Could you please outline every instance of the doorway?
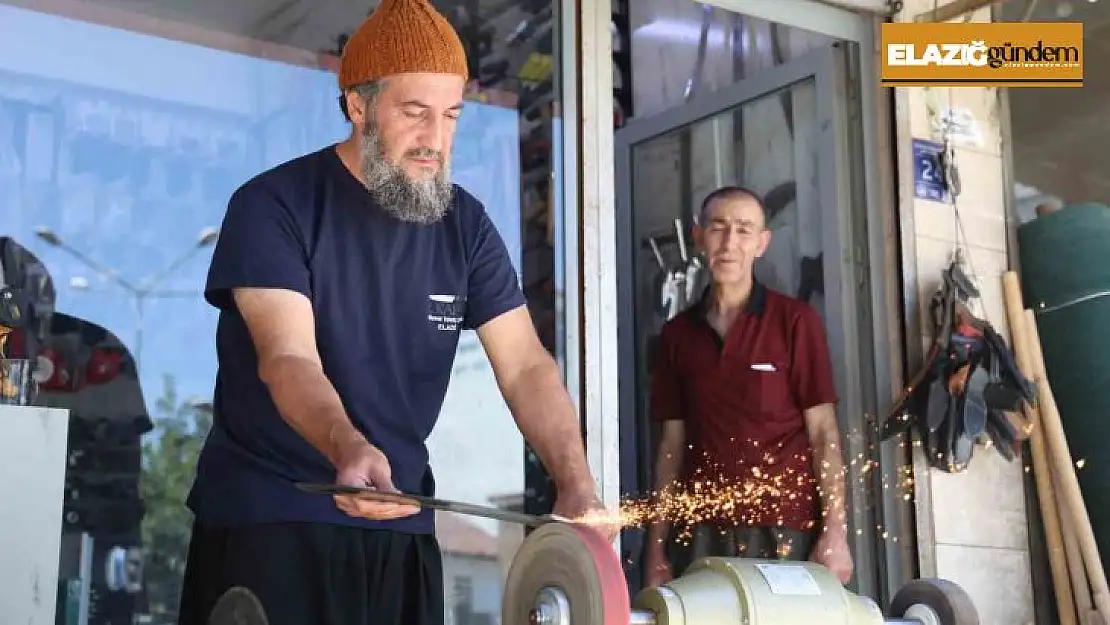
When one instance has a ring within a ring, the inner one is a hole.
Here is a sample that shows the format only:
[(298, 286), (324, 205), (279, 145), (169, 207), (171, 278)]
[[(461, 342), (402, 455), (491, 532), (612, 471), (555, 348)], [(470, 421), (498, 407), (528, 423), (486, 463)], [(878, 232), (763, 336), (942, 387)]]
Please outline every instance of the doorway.
[[(838, 412), (848, 468), (849, 518), (856, 575), (849, 587), (865, 595), (879, 596), (882, 564), (877, 549), (875, 501), (883, 488), (872, 468), (877, 445), (864, 414), (873, 401), (873, 375), (863, 355), (871, 353), (869, 298), (866, 293), (866, 234), (860, 217), (866, 208), (850, 148), (854, 135), (850, 110), (859, 103), (847, 79), (851, 44), (840, 42), (825, 46), (657, 114), (632, 120), (615, 134), (620, 372), (621, 492), (645, 494), (653, 490), (653, 464), (658, 431), (649, 417), (650, 366), (655, 339), (664, 323), (699, 297), (706, 273), (688, 270), (696, 254), (690, 234), (696, 209), (711, 190), (731, 183), (749, 187), (764, 197), (772, 242), (766, 254), (756, 264), (756, 278), (772, 289), (808, 302), (822, 316), (828, 337), (839, 398)], [(627, 531), (621, 542), (631, 587), (640, 587), (643, 531)]]

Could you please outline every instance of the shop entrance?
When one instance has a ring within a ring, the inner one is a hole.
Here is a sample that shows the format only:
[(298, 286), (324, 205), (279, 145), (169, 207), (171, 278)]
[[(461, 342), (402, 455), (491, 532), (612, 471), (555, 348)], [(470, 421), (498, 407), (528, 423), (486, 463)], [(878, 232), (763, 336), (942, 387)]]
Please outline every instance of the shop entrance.
[[(709, 275), (697, 269), (691, 231), (693, 216), (706, 194), (722, 185), (741, 184), (764, 196), (773, 236), (767, 255), (757, 262), (756, 275), (768, 287), (808, 302), (823, 318), (829, 340), (839, 397), (838, 414), (849, 464), (850, 519), (857, 576), (852, 585), (855, 590), (875, 597), (878, 586), (874, 501), (882, 488), (867, 473), (875, 448), (866, 417), (865, 383), (871, 376), (860, 355), (869, 353), (869, 331), (859, 271), (858, 232), (853, 231), (852, 211), (862, 203), (853, 195), (850, 106), (848, 43), (830, 43), (654, 115), (634, 119), (615, 136), (621, 360), (621, 491), (644, 494), (653, 490), (653, 468), (657, 431), (649, 418), (650, 368), (655, 340), (663, 323), (698, 297)], [(643, 535), (629, 531), (622, 541), (632, 587), (639, 585)]]

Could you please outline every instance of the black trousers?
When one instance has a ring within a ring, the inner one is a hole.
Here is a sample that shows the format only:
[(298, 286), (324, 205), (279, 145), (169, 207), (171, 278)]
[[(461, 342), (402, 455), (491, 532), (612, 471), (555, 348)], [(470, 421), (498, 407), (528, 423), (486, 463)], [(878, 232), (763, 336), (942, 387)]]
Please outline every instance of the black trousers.
[(232, 586), (244, 586), (253, 592), (263, 604), (270, 625), (444, 625), (443, 566), (436, 537), (311, 523), (277, 523), (227, 528), (194, 525), (185, 572), (178, 625), (207, 625), (208, 617), (219, 597)]
[(759, 527), (740, 527), (723, 529), (709, 524), (699, 524), (689, 528), (680, 526), (673, 529), (668, 544), (668, 555), (674, 575), (679, 576), (695, 561), (705, 557), (738, 557), (759, 559), (801, 561), (807, 560), (816, 542), (817, 531), (801, 531), (783, 528)]

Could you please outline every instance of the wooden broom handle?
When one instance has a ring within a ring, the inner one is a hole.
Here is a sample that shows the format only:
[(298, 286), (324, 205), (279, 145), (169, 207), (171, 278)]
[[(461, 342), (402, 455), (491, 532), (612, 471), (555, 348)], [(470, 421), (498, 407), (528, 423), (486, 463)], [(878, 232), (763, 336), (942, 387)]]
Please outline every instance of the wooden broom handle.
[(1033, 311), (1027, 309), (1025, 313), (1036, 381), (1039, 408), (1050, 454), (1063, 498), (1063, 508), (1067, 513), (1067, 527), (1075, 532), (1091, 584), (1095, 607), (1105, 621), (1110, 617), (1110, 591), (1098, 551), (1097, 544), (1075, 471), (1059, 412), (1047, 376), (1039, 334)]
[[(1034, 476), (1036, 483), (1038, 501), (1044, 527), (1047, 550), (1060, 625), (1074, 625), (1077, 621), (1077, 611), (1073, 598), (1072, 587), (1075, 580), (1070, 578), (1065, 544), (1062, 534), (1059, 510), (1053, 485), (1053, 480), (1037, 409), (1025, 403), (1023, 411), (1032, 430), (1030, 437)], [(1029, 334), (1027, 330), (1021, 291), (1017, 276), (1014, 272), (1006, 272), (1003, 276), (1004, 299), (1014, 355), (1022, 375), (1031, 380), (1035, 379), (1028, 340)]]

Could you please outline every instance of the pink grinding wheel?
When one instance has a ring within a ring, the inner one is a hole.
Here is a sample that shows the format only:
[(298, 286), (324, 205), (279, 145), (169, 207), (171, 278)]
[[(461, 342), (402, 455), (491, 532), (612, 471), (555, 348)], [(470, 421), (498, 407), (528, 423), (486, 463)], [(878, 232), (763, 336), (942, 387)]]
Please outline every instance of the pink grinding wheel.
[(630, 599), (621, 563), (612, 546), (595, 530), (589, 526), (567, 523), (550, 523), (540, 527), (527, 537), (514, 558), (509, 571), (502, 605), (502, 622), (506, 625), (628, 625), (631, 617)]

